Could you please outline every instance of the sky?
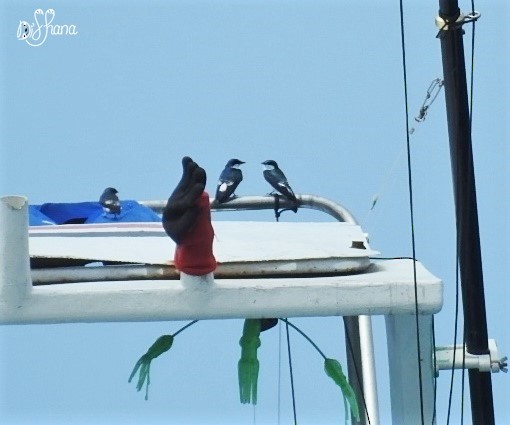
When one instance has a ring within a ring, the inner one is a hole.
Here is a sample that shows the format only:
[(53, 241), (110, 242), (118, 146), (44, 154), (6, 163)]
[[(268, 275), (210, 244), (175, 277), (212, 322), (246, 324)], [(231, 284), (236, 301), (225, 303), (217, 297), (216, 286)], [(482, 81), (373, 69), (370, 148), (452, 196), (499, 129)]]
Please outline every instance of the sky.
[[(208, 192), (213, 193), (217, 177), (227, 160), (235, 156), (246, 162), (237, 195), (265, 195), (269, 190), (259, 163), (269, 158), (279, 162), (296, 193), (318, 194), (348, 207), (370, 237), (371, 246), (386, 257), (411, 255), (411, 243), (399, 5), (397, 1), (268, 0), (82, 1), (0, 1), (0, 195), (19, 194), (27, 196), (32, 204), (97, 200), (104, 187), (116, 186), (122, 199), (167, 199), (180, 176), (180, 159), (189, 154), (208, 172)], [(286, 365), (283, 329), (276, 328), (262, 335), (259, 402), (256, 408), (239, 404), (237, 384), (238, 341), (244, 324), (241, 319), (200, 322), (177, 337), (172, 349), (153, 363), (149, 402), (126, 381), (136, 360), (160, 335), (175, 332), (183, 323), (131, 323), (0, 326), (0, 415), (4, 424), (202, 424), (271, 424), (292, 422), (292, 410)], [(508, 296), (510, 185), (508, 160), (510, 152), (509, 30), (510, 6), (504, 1), (478, 1), (475, 8), (483, 14), (476, 26), (473, 143), (489, 336), (497, 341), (501, 352), (508, 356), (510, 341), (505, 313)], [(442, 76), (440, 44), (434, 23), (438, 2), (407, 0), (404, 5), (410, 124), (414, 129), (411, 145), (417, 259), (444, 282), (444, 308), (436, 317), (436, 345), (452, 345), (455, 302), (455, 220), (444, 96), (441, 92), (422, 124), (414, 121), (431, 81)], [(292, 333), (298, 424), (343, 423), (343, 401), (322, 370), (321, 360), (308, 344)], [(326, 353), (346, 364), (341, 317), (294, 319)], [(74, 25), (76, 35), (50, 35), (37, 47), (16, 38), (20, 21), (34, 22), (35, 9), (55, 9), (54, 25)], [(384, 317), (373, 318), (381, 424), (391, 423)], [(492, 375), (496, 421), (510, 424), (508, 375)], [(450, 374), (442, 371), (438, 380), (438, 423), (445, 423)], [(213, 220), (273, 220), (271, 212), (213, 213)], [(303, 222), (331, 220), (318, 212), (301, 211), (282, 220)], [(455, 380), (452, 424), (460, 423), (460, 379)], [(464, 41), (470, 59), (471, 28), (468, 24)], [(469, 401), (465, 403), (465, 423), (470, 423)], [(278, 396), (279, 367), (281, 371), (281, 392)], [(471, 8), (468, 1), (460, 3), (463, 10)], [(370, 210), (374, 196), (379, 197), (374, 209)]]

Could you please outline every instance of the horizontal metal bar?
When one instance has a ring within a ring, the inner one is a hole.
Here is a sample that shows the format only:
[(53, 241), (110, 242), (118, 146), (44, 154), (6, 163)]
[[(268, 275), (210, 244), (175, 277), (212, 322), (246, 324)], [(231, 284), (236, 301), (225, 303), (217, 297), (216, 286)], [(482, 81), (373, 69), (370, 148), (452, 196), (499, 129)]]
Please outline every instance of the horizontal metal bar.
[(489, 354), (472, 354), (468, 352), (465, 345), (459, 344), (454, 346), (436, 347), (436, 376), (442, 370), (451, 370), (453, 366), (456, 369), (476, 369), (483, 372), (491, 372), (495, 373), (500, 371), (507, 372), (507, 357), (500, 355), (495, 339), (488, 339)]
[[(338, 276), (307, 278), (216, 279), (211, 276), (185, 276), (178, 280), (162, 280), (123, 282), (91, 282), (68, 285), (54, 285), (34, 286), (21, 303), (11, 303), (0, 299), (0, 324), (154, 321), (237, 318), (330, 316), (369, 314), (412, 314), (414, 310), (414, 285), (412, 277), (412, 261), (408, 260), (379, 261), (371, 267), (369, 273), (349, 274)], [(418, 262), (417, 274), (420, 296), (420, 314), (432, 314), (440, 310), (442, 303), (442, 283)]]
[[(357, 223), (353, 215), (344, 207), (326, 198), (315, 195), (302, 194), (296, 196), (299, 203), (299, 208), (303, 208), (312, 209), (324, 212), (339, 221), (357, 225)], [(218, 203), (211, 199), (211, 209), (215, 211), (262, 210), (267, 209), (274, 209), (275, 205), (275, 201), (274, 196), (246, 196), (234, 198), (224, 203)], [(140, 201), (139, 203), (152, 209), (158, 213), (162, 213), (167, 201), (163, 200), (153, 200), (149, 201)], [(294, 203), (282, 197), (279, 197), (279, 208), (294, 208)]]
[[(215, 279), (239, 279), (269, 277), (305, 277), (338, 275), (361, 272), (369, 267), (370, 261), (368, 257), (358, 257), (354, 258), (332, 258), (291, 261), (278, 260), (259, 262), (237, 262), (218, 264), (217, 268), (214, 273)], [(84, 267), (69, 267), (32, 269), (32, 282), (34, 286), (40, 285), (87, 282), (129, 281), (152, 280), (178, 280), (180, 275), (173, 265), (113, 265), (112, 266)]]

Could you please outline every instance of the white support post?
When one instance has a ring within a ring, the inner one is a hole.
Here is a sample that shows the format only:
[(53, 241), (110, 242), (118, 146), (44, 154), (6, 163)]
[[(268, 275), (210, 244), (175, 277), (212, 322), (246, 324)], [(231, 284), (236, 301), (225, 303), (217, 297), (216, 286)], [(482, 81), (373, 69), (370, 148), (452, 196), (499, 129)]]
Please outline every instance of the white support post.
[(358, 316), (344, 316), (345, 329), (348, 339), (346, 345), (349, 380), (356, 394), (358, 400), (358, 404), (362, 407), (360, 411), (366, 413), (360, 417), (360, 421), (356, 422), (353, 417), (352, 422), (361, 425), (379, 425), (379, 414), (376, 375), (371, 316), (362, 315)]
[[(417, 337), (415, 315), (386, 315), (386, 322), (388, 357), (389, 361), (392, 420), (393, 424), (421, 425), (420, 384), (418, 368)], [(419, 325), (421, 376), (424, 420), (424, 424), (435, 424), (434, 413), (434, 377), (433, 356), (432, 315), (418, 315)]]
[(0, 301), (8, 304), (14, 307), (20, 307), (32, 288), (30, 269), (28, 233), (28, 203), (27, 198), (20, 196), (6, 196), (0, 198)]

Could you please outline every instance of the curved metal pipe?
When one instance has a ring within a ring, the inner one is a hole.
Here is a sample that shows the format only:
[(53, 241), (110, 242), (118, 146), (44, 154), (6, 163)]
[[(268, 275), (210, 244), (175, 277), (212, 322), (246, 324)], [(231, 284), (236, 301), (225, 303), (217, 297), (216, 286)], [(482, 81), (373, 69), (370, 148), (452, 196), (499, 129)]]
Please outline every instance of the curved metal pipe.
[[(353, 215), (344, 207), (326, 198), (315, 195), (303, 194), (296, 196), (299, 202), (299, 208), (305, 208), (312, 209), (324, 212), (339, 221), (351, 224), (357, 224)], [(275, 209), (275, 201), (273, 196), (267, 195), (265, 196), (247, 196), (237, 197), (224, 203), (218, 203), (211, 199), (211, 210), (216, 211), (260, 210), (271, 209)], [(163, 200), (159, 201), (153, 200), (151, 201), (140, 201), (139, 203), (150, 208), (158, 213), (162, 213), (167, 201)], [(294, 203), (280, 196), (279, 203), (279, 208), (291, 208), (295, 206)]]

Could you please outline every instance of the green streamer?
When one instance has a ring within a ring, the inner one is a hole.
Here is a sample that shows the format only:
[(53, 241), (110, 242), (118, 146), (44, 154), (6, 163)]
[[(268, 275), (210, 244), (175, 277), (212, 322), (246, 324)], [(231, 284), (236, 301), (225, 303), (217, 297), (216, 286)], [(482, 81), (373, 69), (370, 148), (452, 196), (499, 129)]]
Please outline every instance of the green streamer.
[(354, 391), (348, 381), (342, 370), (340, 363), (336, 359), (327, 358), (317, 345), (301, 330), (296, 326), (286, 319), (280, 319), (288, 324), (305, 338), (317, 351), (324, 359), (324, 368), (327, 375), (333, 379), (333, 380), (341, 389), (344, 401), (346, 420), (346, 424), (348, 419), (348, 415), (347, 402), (349, 405), (353, 415), (359, 422), (359, 408)]
[(137, 372), (140, 369), (138, 382), (136, 387), (138, 392), (142, 389), (145, 382), (146, 382), (146, 389), (145, 400), (148, 400), (148, 389), (150, 382), (150, 369), (151, 361), (171, 348), (174, 337), (171, 335), (163, 335), (157, 339), (144, 355), (142, 355), (135, 365), (135, 366), (129, 378), (128, 382), (130, 383)]
[(139, 377), (136, 387), (138, 392), (143, 388), (144, 384), (146, 385), (145, 400), (148, 400), (148, 391), (150, 383), (150, 368), (152, 360), (156, 358), (171, 348), (175, 337), (180, 333), (197, 322), (199, 320), (194, 320), (181, 328), (172, 335), (164, 335), (158, 338), (147, 351), (144, 355), (141, 356), (135, 365), (133, 370), (130, 375), (128, 382), (129, 384), (139, 370)]
[(245, 404), (248, 403), (257, 404), (257, 385), (259, 369), (259, 362), (257, 358), (257, 350), (261, 344), (260, 340), (261, 324), (261, 319), (246, 319), (243, 328), (243, 334), (239, 342), (241, 349), (241, 357), (238, 363), (238, 374), (240, 398), (241, 403)]
[[(351, 411), (358, 422), (360, 418), (359, 410), (355, 394), (344, 373), (340, 364), (336, 359), (326, 358), (324, 362), (324, 368), (326, 373), (340, 388), (342, 392), (344, 399), (344, 405), (346, 400), (349, 403)], [(347, 415), (347, 408), (346, 410), (346, 417)]]

